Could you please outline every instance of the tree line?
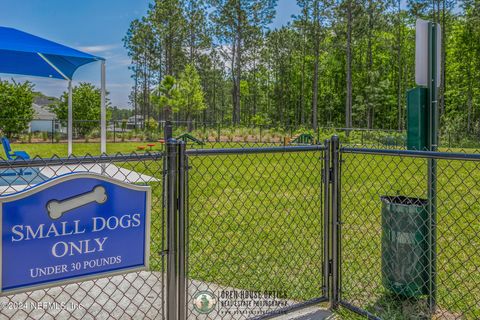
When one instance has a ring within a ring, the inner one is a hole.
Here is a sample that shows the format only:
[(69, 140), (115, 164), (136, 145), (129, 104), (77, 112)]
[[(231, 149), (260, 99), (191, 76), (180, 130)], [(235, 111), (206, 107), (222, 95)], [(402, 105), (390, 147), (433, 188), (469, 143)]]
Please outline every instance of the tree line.
[(315, 129), (319, 126), (404, 129), (406, 125), (406, 91), (415, 86), (414, 80), (415, 20), (419, 18), (440, 23), (442, 32), (442, 68), (439, 98), (442, 131), (480, 133), (480, 82), (476, 81), (480, 68), (480, 2), (473, 0), (410, 0), (406, 3), (400, 0), (296, 0), (300, 10), (285, 26), (271, 28), (278, 9), (276, 0), (155, 0), (142, 18), (133, 20), (124, 39), (124, 43), (132, 62), (130, 67), (134, 83), (129, 99), (136, 113), (146, 118), (165, 119), (164, 108), (160, 108), (154, 96), (167, 76), (177, 79), (186, 73), (198, 75), (204, 102), (201, 108), (193, 108), (181, 103), (175, 110), (174, 119), (237, 125), (301, 126)]

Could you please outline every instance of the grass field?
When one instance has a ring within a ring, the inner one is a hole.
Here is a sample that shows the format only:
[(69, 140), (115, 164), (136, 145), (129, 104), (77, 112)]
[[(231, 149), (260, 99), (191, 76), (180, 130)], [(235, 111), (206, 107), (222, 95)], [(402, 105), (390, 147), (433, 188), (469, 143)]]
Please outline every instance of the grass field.
[[(18, 144), (11, 144), (12, 150), (19, 150), (26, 151), (31, 157), (38, 156), (44, 158), (51, 158), (52, 156), (65, 157), (68, 155), (67, 144), (63, 143), (33, 143), (29, 144), (23, 143)], [(107, 154), (113, 155), (119, 153), (125, 154), (136, 153), (143, 153), (151, 150), (147, 145), (150, 142), (121, 142), (119, 143), (107, 143)], [(257, 147), (262, 146), (282, 146), (282, 144), (276, 143), (257, 143), (253, 144), (242, 142), (223, 142), (206, 143), (205, 145), (191, 144), (188, 145), (189, 148), (241, 148), (253, 146)], [(89, 143), (73, 142), (73, 156), (83, 156), (87, 154), (92, 155), (100, 155), (100, 145), (97, 143)], [(154, 141), (155, 146), (151, 148), (152, 152), (164, 151), (164, 145)], [(146, 150), (137, 150), (138, 145), (146, 147)], [(4, 157), (3, 151), (0, 151), (0, 157)]]
[[(67, 144), (63, 143), (39, 143), (25, 144), (11, 144), (12, 150), (23, 150), (30, 154), (30, 156), (39, 156), (43, 158), (49, 158), (55, 155), (61, 157), (66, 157), (68, 153)], [(107, 144), (107, 154), (126, 153), (137, 152), (137, 146), (144, 145), (147, 143), (131, 142), (124, 143), (111, 143)], [(75, 143), (73, 145), (73, 155), (82, 156), (86, 154), (95, 155), (100, 155), (100, 145), (96, 143)], [(161, 144), (157, 144), (154, 150), (159, 150)]]
[[(189, 274), (192, 278), (231, 287), (253, 290), (284, 290), (289, 299), (304, 300), (320, 296), (322, 292), (322, 227), (321, 152), (304, 153), (241, 155), (190, 157), (189, 184), (189, 254)], [(426, 160), (420, 159), (354, 154), (344, 154), (342, 166), (342, 291), (341, 298), (386, 319), (425, 319), (426, 315), (424, 299), (403, 301), (391, 297), (381, 284), (381, 203), (379, 197), (383, 195), (401, 195), (426, 198)], [(478, 220), (480, 207), (480, 163), (473, 162), (440, 160), (438, 164), (438, 313), (432, 318), (461, 319), (480, 319), (480, 258), (477, 253), (480, 246), (480, 225)], [(162, 238), (161, 207), (161, 182), (151, 183), (153, 191), (153, 252), (159, 252)], [(45, 157), (66, 155), (66, 145), (39, 144), (33, 145), (20, 144), (12, 147)], [(162, 163), (127, 163), (120, 165), (161, 179)], [(129, 153), (135, 150), (138, 143), (108, 144), (108, 153)], [(98, 144), (74, 144), (75, 154), (98, 154)], [(158, 256), (153, 259), (152, 267), (160, 270), (161, 261)], [(352, 314), (343, 310), (338, 314), (345, 319), (354, 319)]]

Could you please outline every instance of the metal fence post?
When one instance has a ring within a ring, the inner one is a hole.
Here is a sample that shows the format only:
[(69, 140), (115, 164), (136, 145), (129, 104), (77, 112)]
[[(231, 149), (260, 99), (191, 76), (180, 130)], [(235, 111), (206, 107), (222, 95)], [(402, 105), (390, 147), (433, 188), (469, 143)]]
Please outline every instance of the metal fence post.
[(332, 268), (332, 283), (331, 304), (331, 308), (333, 309), (337, 308), (339, 300), (340, 266), (340, 252), (341, 248), (340, 237), (340, 210), (339, 206), (340, 202), (340, 190), (339, 185), (340, 181), (339, 168), (340, 161), (339, 156), (339, 137), (335, 135), (331, 139), (331, 150), (332, 170), (331, 174), (332, 184), (331, 200), (332, 216), (331, 226), (332, 230), (331, 232)]
[(52, 129), (51, 142), (54, 143), (55, 141), (55, 119), (51, 120), (52, 122)]
[(188, 171), (186, 155), (186, 143), (180, 140), (177, 145), (178, 147), (178, 236), (177, 247), (178, 281), (178, 320), (186, 320), (186, 204), (187, 206), (186, 198), (186, 186), (187, 180), (186, 175)]
[(176, 251), (177, 247), (177, 142), (173, 139), (169, 139), (166, 143), (167, 184), (166, 196), (167, 198), (167, 250), (167, 286), (166, 308), (167, 320), (178, 320), (178, 306), (177, 283), (178, 276)]
[(164, 140), (167, 141), (173, 138), (173, 127), (171, 121), (167, 120), (166, 122), (165, 120), (164, 133)]
[(331, 264), (330, 227), (331, 201), (330, 187), (331, 177), (330, 146), (331, 148), (330, 140), (325, 140), (324, 144), (325, 146), (324, 156), (323, 175), (324, 209), (323, 217), (324, 221), (323, 234), (324, 251), (323, 253), (324, 265), (323, 276), (324, 280), (323, 287), (323, 296), (330, 298), (332, 296), (330, 292), (331, 288), (330, 278), (331, 272)]
[[(437, 23), (428, 22), (428, 29), (428, 84), (428, 103), (429, 101), (428, 110), (429, 131), (428, 134), (428, 147), (430, 151), (437, 151), (438, 145), (438, 112), (437, 72), (437, 55), (436, 55), (438, 43), (437, 42)], [(432, 158), (428, 160), (428, 197), (429, 203), (428, 208), (430, 217), (429, 222), (429, 305), (431, 313), (435, 313), (436, 305), (437, 286), (436, 279), (436, 260), (437, 256), (436, 249), (436, 234), (437, 212), (436, 204), (437, 200), (437, 160)]]

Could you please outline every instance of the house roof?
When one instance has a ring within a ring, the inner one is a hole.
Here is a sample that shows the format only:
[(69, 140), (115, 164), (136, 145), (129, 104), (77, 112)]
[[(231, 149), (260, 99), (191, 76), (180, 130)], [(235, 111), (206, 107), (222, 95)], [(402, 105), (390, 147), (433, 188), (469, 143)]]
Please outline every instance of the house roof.
[(33, 103), (32, 106), (34, 110), (35, 114), (34, 115), (34, 120), (52, 120), (56, 119), (56, 115), (49, 110), (47, 106), (43, 106)]

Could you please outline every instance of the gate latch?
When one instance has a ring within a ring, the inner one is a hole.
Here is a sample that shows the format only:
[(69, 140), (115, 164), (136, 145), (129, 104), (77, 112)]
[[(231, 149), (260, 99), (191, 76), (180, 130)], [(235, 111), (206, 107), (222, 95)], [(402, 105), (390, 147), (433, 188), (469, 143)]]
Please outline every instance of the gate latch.
[(326, 168), (326, 169), (322, 171), (322, 179), (325, 183), (326, 180), (328, 183), (332, 183), (333, 181), (333, 168), (329, 167), (331, 168)]
[(328, 272), (329, 276), (332, 276), (333, 272), (333, 261), (331, 258), (328, 262)]

